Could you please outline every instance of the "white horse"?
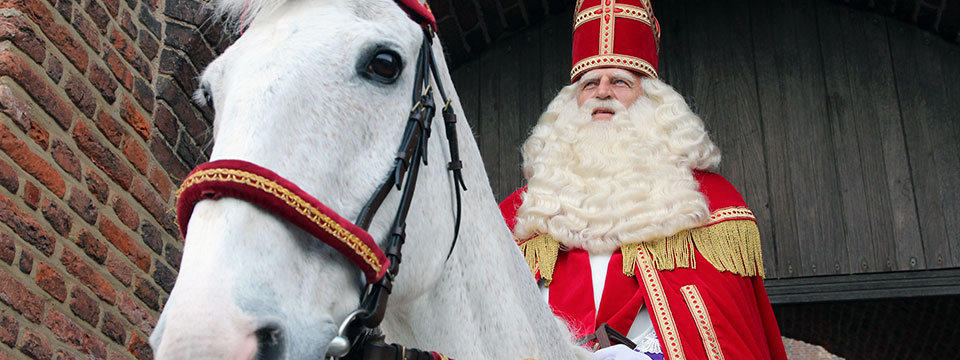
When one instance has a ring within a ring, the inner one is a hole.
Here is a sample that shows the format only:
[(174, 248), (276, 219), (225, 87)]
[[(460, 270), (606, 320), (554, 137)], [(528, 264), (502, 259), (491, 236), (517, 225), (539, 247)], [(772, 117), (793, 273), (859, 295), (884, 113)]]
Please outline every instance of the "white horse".
[[(202, 73), (200, 93), (215, 104), (214, 143), (211, 159), (241, 159), (267, 168), (295, 183), (347, 219), (353, 219), (390, 169), (410, 110), (416, 58), (423, 38), (421, 28), (392, 0), (339, 1), (321, 0), (255, 0), (246, 2), (226, 0), (215, 3), (220, 11), (236, 18), (242, 13), (249, 26), (243, 35)], [(439, 116), (428, 146), (432, 162), (420, 171), (418, 190), (407, 218), (407, 238), (402, 265), (381, 327), (389, 342), (436, 351), (457, 359), (591, 359), (590, 353), (574, 344), (569, 333), (544, 302), (498, 210), (476, 144), (467, 125), (444, 60), (438, 56), (438, 71), (459, 118), (458, 128), (466, 184), (471, 188), (463, 194), (463, 222), (453, 255), (446, 259), (454, 234), (455, 205), (453, 181), (445, 166), (449, 157)], [(302, 230), (252, 204), (231, 198), (198, 202), (190, 220), (179, 276), (150, 341), (157, 359), (322, 359), (342, 320), (357, 306), (364, 281), (355, 265)], [(393, 191), (368, 230), (379, 243), (386, 238), (400, 196)], [(372, 69), (390, 76), (389, 61), (398, 60), (403, 64), (398, 77), (365, 75), (371, 58), (385, 59)], [(433, 41), (433, 53), (444, 54), (438, 41)]]

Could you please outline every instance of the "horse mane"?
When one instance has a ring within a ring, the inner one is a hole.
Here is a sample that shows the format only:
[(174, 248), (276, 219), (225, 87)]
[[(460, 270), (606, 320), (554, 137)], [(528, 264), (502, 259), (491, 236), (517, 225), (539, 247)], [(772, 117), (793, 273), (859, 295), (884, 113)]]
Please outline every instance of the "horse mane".
[(241, 33), (260, 13), (268, 13), (278, 8), (288, 0), (213, 0), (212, 3), (215, 18), (224, 20), (229, 30), (237, 34)]

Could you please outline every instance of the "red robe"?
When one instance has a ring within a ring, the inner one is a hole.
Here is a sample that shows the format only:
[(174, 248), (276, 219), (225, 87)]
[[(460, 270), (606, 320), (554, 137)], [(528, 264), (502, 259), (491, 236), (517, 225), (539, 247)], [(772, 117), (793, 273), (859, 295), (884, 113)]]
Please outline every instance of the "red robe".
[[(754, 217), (735, 188), (720, 175), (707, 172), (693, 171), (700, 191), (706, 196), (712, 219), (702, 227), (686, 230), (662, 240), (649, 243), (625, 245), (611, 257), (599, 309), (594, 309), (590, 275), (583, 276), (583, 265), (589, 267), (586, 252), (581, 249), (559, 250), (555, 240), (541, 235), (517, 240), (537, 280), (543, 279), (550, 288), (550, 304), (555, 314), (565, 319), (578, 335), (594, 332), (596, 326), (605, 322), (623, 334), (627, 333), (642, 305), (647, 307), (665, 359), (786, 359), (780, 333), (762, 281), (763, 270), (759, 248), (759, 238)], [(499, 205), (509, 227), (512, 231), (525, 187), (516, 191)]]

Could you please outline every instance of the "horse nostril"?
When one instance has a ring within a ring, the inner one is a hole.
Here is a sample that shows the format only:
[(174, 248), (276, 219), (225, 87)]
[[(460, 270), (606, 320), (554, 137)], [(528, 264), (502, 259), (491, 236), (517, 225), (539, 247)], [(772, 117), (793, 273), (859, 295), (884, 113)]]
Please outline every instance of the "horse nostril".
[(283, 352), (284, 345), (284, 340), (282, 331), (278, 325), (273, 324), (269, 325), (266, 325), (255, 331), (258, 343), (258, 350), (255, 359), (260, 360), (269, 360), (280, 359)]

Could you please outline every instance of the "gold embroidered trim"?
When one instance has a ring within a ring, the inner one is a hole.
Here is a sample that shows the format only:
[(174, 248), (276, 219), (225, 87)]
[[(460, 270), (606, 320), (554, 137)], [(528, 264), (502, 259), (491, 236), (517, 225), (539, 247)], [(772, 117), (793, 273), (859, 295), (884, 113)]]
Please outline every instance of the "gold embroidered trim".
[(681, 287), (685, 301), (697, 326), (699, 332), (706, 352), (710, 359), (717, 360), (724, 360), (709, 313), (703, 300), (696, 286), (691, 284)]
[[(682, 231), (665, 239), (648, 242), (621, 245), (625, 261), (629, 253), (642, 249), (649, 253), (654, 266), (659, 270), (672, 270), (678, 268), (697, 268), (693, 249), (697, 250), (705, 259), (719, 271), (727, 271), (743, 276), (765, 276), (763, 267), (759, 231), (754, 220), (730, 220), (699, 228)], [(624, 273), (628, 275), (633, 274), (624, 265)]]
[(615, 1), (609, 0), (604, 0), (601, 3), (602, 8), (601, 13), (602, 17), (599, 26), (598, 33), (599, 37), (598, 50), (599, 54), (607, 55), (613, 53), (615, 32), (616, 18), (613, 14), (616, 5)]
[(636, 265), (640, 269), (643, 283), (648, 295), (648, 299), (653, 305), (650, 310), (654, 312), (657, 321), (660, 328), (662, 337), (661, 339), (665, 352), (665, 358), (673, 360), (682, 360), (685, 358), (683, 352), (680, 338), (675, 331), (675, 323), (669, 305), (667, 298), (663, 292), (659, 276), (648, 259), (646, 252), (641, 249), (637, 252)]
[(576, 15), (574, 22), (574, 31), (583, 24), (592, 20), (599, 19), (601, 14), (601, 6), (595, 6), (585, 9)]
[(558, 255), (559, 249), (559, 242), (547, 235), (540, 234), (522, 243), (518, 244), (523, 254), (531, 272), (535, 276), (539, 269), (541, 278), (545, 281), (544, 285), (548, 287), (552, 281), (552, 276)]
[(288, 189), (275, 182), (256, 174), (240, 170), (215, 168), (199, 171), (186, 178), (177, 192), (178, 197), (186, 189), (193, 185), (209, 181), (232, 182), (247, 185), (265, 192), (279, 198), (295, 210), (348, 246), (368, 264), (376, 273), (380, 272), (382, 265), (372, 250), (354, 234), (344, 228), (338, 223), (323, 213), (308, 202)]
[(729, 207), (716, 210), (711, 213), (710, 220), (708, 224), (712, 224), (732, 219), (748, 219), (755, 220), (755, 217), (751, 210), (745, 207), (739, 206), (737, 207)]
[(658, 78), (656, 70), (645, 60), (635, 57), (623, 55), (596, 55), (584, 59), (576, 63), (571, 70), (571, 79), (575, 79), (583, 72), (596, 67), (611, 66), (615, 66), (627, 68), (638, 72), (646, 76), (653, 78)]

